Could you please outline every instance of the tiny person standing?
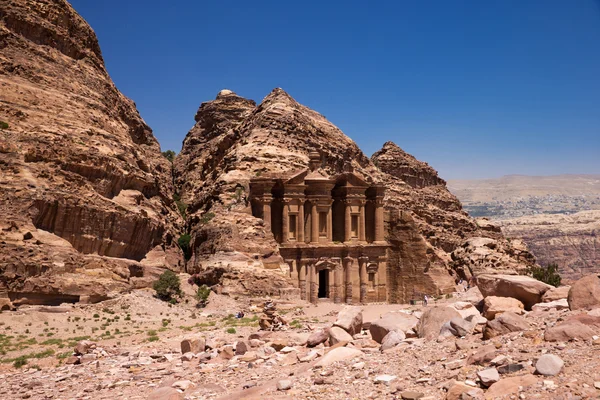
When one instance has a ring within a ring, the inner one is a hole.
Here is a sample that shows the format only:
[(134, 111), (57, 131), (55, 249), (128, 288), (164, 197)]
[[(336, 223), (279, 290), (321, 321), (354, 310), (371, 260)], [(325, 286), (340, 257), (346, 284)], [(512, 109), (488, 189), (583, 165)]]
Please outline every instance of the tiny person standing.
[(424, 295), (424, 306), (427, 306), (428, 304), (428, 296), (426, 295)]

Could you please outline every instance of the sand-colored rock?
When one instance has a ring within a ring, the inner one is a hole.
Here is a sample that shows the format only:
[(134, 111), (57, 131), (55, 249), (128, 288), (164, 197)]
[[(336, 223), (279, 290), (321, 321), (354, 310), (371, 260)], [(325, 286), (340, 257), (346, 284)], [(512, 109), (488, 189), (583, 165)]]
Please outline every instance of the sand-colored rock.
[(553, 287), (528, 276), (510, 275), (489, 275), (485, 274), (477, 276), (477, 284), (484, 297), (492, 296), (509, 297), (520, 300), (528, 311), (533, 305), (540, 302), (544, 293)]
[(567, 299), (571, 310), (591, 309), (600, 307), (600, 279), (597, 274), (592, 274), (580, 279), (573, 284), (569, 290)]
[(564, 299), (567, 299), (570, 288), (570, 286), (560, 286), (560, 287), (549, 289), (542, 297), (542, 302), (546, 303), (547, 302), (551, 302)]
[(485, 399), (492, 399), (499, 398), (503, 396), (507, 396), (513, 394), (517, 394), (521, 388), (527, 387), (533, 385), (537, 383), (537, 378), (533, 375), (527, 374), (524, 375), (506, 378), (502, 379), (490, 386), (488, 390), (485, 394)]
[(437, 338), (443, 325), (456, 317), (460, 318), (460, 314), (453, 307), (432, 307), (425, 312), (419, 321), (417, 328), (417, 333), (420, 338), (433, 339)]
[(495, 319), (487, 322), (483, 332), (483, 336), (485, 340), (489, 339), (512, 332), (523, 331), (531, 328), (531, 325), (522, 317), (512, 312), (508, 311), (497, 315)]
[(489, 296), (484, 299), (483, 316), (489, 320), (493, 320), (498, 314), (508, 311), (518, 314), (523, 314), (524, 310), (524, 306), (522, 302), (514, 298), (506, 297)]

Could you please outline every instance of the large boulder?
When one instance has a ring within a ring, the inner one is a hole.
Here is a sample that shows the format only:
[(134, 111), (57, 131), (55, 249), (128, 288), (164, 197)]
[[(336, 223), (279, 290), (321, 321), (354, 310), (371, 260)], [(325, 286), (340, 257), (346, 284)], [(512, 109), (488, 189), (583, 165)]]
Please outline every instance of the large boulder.
[(522, 302), (514, 298), (507, 297), (489, 296), (484, 299), (483, 316), (489, 320), (493, 320), (496, 316), (498, 314), (509, 311), (518, 314), (523, 314), (524, 310), (524, 306)]
[(579, 340), (589, 340), (595, 335), (600, 334), (600, 317), (593, 316), (586, 314), (580, 314), (568, 318), (556, 325), (547, 329), (544, 334), (544, 339), (547, 341), (554, 342), (559, 341), (564, 342), (576, 339)]
[(350, 360), (359, 357), (364, 354), (360, 350), (352, 348), (346, 347), (340, 347), (333, 349), (323, 356), (315, 365), (315, 367), (326, 367), (336, 362), (341, 362)]
[(351, 335), (354, 335), (360, 333), (362, 329), (363, 319), (362, 312), (361, 308), (352, 306), (346, 306), (340, 311), (334, 324), (334, 325), (343, 329)]
[(404, 333), (414, 328), (418, 325), (419, 321), (415, 316), (401, 312), (389, 312), (391, 313), (384, 314), (382, 318), (371, 323), (369, 329), (372, 339), (381, 344), (383, 339), (389, 332), (396, 330), (401, 331)]
[(590, 309), (600, 307), (600, 278), (594, 274), (582, 278), (574, 283), (570, 288), (567, 299), (571, 310)]
[(494, 337), (506, 334), (512, 332), (527, 330), (531, 328), (531, 324), (522, 317), (512, 312), (506, 312), (499, 315), (493, 320), (487, 323), (483, 333), (484, 341)]
[(477, 284), (484, 297), (492, 296), (507, 297), (511, 297), (520, 300), (524, 305), (527, 310), (531, 310), (531, 307), (535, 304), (541, 302), (542, 296), (553, 287), (547, 284), (530, 277), (521, 275), (498, 275), (484, 274), (477, 276)]
[(571, 287), (572, 286), (560, 286), (560, 287), (549, 289), (542, 297), (542, 302), (547, 303), (545, 302), (550, 302), (557, 301), (563, 299), (567, 299), (569, 291)]
[(421, 318), (417, 327), (417, 333), (420, 338), (433, 339), (437, 338), (439, 336), (442, 326), (454, 318), (461, 318), (461, 317), (457, 310), (451, 307), (433, 307), (426, 311)]
[(458, 311), (462, 318), (467, 319), (472, 316), (475, 315), (480, 315), (480, 313), (478, 309), (471, 302), (461, 301), (460, 302), (456, 302), (449, 305), (451, 307), (457, 310)]
[(532, 307), (532, 311), (548, 311), (554, 309), (556, 310), (569, 309), (568, 300), (565, 298), (561, 299), (555, 301), (539, 303), (535, 305)]
[(507, 378), (504, 378), (500, 380), (492, 385), (490, 387), (486, 393), (486, 399), (490, 399), (503, 398), (509, 395), (516, 394), (525, 387), (531, 386), (537, 383), (537, 378), (533, 375), (528, 374), (524, 375)]
[(331, 328), (330, 327), (329, 334), (330, 335), (329, 340), (331, 345), (334, 345), (341, 342), (345, 342), (347, 343), (353, 340), (353, 338), (348, 332), (341, 328), (336, 326), (335, 326)]
[(308, 347), (314, 347), (322, 343), (325, 343), (329, 338), (329, 329), (319, 329), (310, 334), (309, 338), (308, 336), (307, 343), (306, 343)]
[(405, 333), (399, 330), (395, 330), (390, 332), (383, 338), (381, 347), (381, 351), (384, 351), (391, 348), (395, 347), (399, 344), (405, 339)]

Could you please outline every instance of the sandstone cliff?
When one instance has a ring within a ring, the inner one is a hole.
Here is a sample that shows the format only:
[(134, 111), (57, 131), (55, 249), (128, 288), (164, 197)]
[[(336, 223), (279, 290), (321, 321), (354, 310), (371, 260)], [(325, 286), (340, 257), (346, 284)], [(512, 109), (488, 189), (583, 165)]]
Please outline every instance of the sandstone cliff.
[[(175, 173), (182, 197), (189, 205), (188, 226), (193, 237), (194, 254), (188, 265), (189, 272), (207, 271), (216, 269), (264, 278), (268, 275), (275, 284), (270, 286), (250, 285), (256, 292), (266, 292), (290, 285), (283, 277), (287, 267), (280, 258), (277, 244), (262, 220), (253, 217), (248, 200), (250, 178), (264, 176), (283, 176), (308, 167), (308, 152), (318, 151), (323, 159), (322, 170), (330, 175), (337, 175), (349, 169), (368, 182), (386, 184), (386, 231), (391, 247), (388, 269), (390, 302), (404, 302), (423, 293), (437, 294), (453, 292), (457, 279), (497, 267), (493, 262), (475, 264), (470, 254), (460, 252), (453, 258), (450, 253), (460, 248), (467, 238), (483, 236), (504, 242), (499, 232), (482, 229), (461, 208), (460, 202), (448, 191), (434, 169), (404, 152), (390, 141), (369, 160), (355, 143), (321, 115), (298, 103), (282, 89), (274, 89), (258, 106), (228, 90), (221, 91), (215, 100), (202, 104), (196, 116), (196, 125), (186, 136), (181, 154), (175, 161)], [(226, 289), (236, 292), (247, 289), (240, 286)]]
[(560, 273), (565, 283), (571, 282), (583, 277), (600, 271), (600, 210), (582, 211), (571, 215), (557, 214), (545, 214), (498, 221), (507, 237), (519, 238), (525, 241), (541, 265), (547, 265), (551, 263), (558, 264)]
[(9, 125), (0, 134), (0, 285), (16, 302), (55, 303), (62, 300), (75, 301), (83, 295), (93, 300), (104, 298), (112, 291), (126, 290), (143, 280), (142, 275), (156, 267), (178, 268), (181, 252), (174, 246), (175, 226), (180, 223), (172, 201), (173, 189), (170, 164), (160, 153), (160, 148), (150, 129), (139, 115), (133, 102), (118, 91), (106, 71), (96, 34), (65, 0), (3, 0), (0, 4), (0, 120)]

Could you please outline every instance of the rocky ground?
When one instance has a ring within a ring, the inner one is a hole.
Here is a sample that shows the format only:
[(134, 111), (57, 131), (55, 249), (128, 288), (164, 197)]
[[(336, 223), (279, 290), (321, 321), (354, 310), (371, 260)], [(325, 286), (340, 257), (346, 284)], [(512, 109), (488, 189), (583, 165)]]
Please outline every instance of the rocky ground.
[[(380, 305), (349, 307), (327, 303), (316, 306), (297, 303), (276, 303), (277, 313), (287, 321), (286, 330), (271, 332), (258, 329), (264, 299), (235, 299), (211, 294), (207, 308), (197, 309), (190, 285), (184, 284), (186, 294), (179, 304), (171, 305), (154, 298), (149, 291), (137, 291), (119, 299), (86, 306), (32, 307), (2, 314), (0, 330), (0, 398), (60, 399), (194, 399), (261, 398), (354, 399), (480, 399), (487, 398), (554, 399), (597, 398), (600, 394), (600, 311), (569, 310), (581, 306), (582, 297), (577, 297), (578, 284), (571, 288), (568, 301), (564, 298), (570, 290), (549, 290), (543, 285), (512, 277), (511, 282), (489, 277), (482, 280), (485, 302), (477, 288), (424, 306)], [(600, 290), (600, 279), (591, 275), (592, 280), (584, 285), (588, 292)], [(532, 293), (538, 293), (538, 302), (530, 312), (525, 310)], [(478, 304), (491, 321), (483, 318), (473, 304)], [(233, 316), (238, 310), (246, 312), (242, 320)], [(507, 295), (507, 290), (515, 297), (500, 297), (489, 294)]]

